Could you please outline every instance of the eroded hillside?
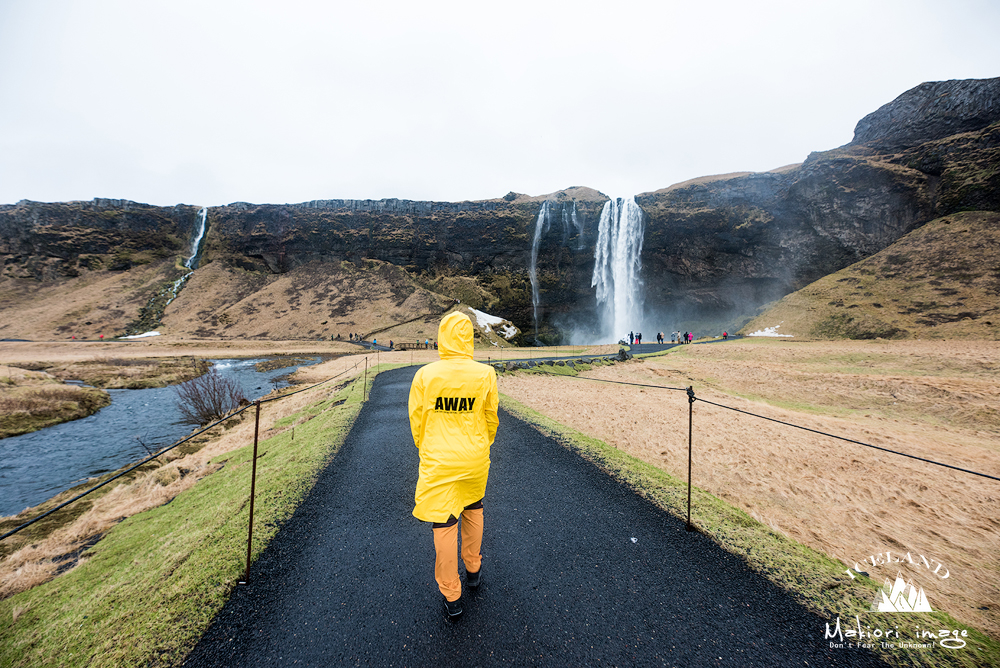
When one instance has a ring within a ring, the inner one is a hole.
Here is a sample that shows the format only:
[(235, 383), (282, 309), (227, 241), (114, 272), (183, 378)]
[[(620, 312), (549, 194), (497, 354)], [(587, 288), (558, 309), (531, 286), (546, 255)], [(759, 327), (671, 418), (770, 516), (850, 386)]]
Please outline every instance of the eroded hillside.
[(805, 338), (891, 339), (906, 338), (937, 339), (955, 338), (1000, 340), (1000, 212), (968, 212), (953, 214), (933, 221), (910, 233), (884, 250), (847, 268), (829, 275), (786, 297), (745, 326), (744, 334), (780, 325), (780, 333)]

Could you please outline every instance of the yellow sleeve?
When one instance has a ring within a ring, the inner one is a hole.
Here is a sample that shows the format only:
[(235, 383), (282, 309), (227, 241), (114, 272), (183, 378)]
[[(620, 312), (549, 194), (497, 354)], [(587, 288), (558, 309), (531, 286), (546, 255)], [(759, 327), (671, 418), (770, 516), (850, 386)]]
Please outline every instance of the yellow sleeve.
[(413, 440), (416, 447), (420, 448), (422, 440), (424, 404), (424, 386), (421, 372), (418, 371), (411, 385), (408, 401), (408, 412)]
[(489, 381), (490, 385), (484, 406), (485, 406), (485, 416), (488, 434), (488, 441), (491, 446), (494, 442), (499, 423), (498, 416), (498, 389), (496, 376), (496, 372), (491, 367)]

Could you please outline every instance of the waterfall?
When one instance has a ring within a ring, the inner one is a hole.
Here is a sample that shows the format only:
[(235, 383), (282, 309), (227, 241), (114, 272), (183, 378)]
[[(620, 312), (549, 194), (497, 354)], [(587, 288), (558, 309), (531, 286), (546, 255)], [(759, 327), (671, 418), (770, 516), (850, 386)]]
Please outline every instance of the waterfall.
[(180, 290), (197, 268), (200, 254), (201, 246), (206, 231), (207, 223), (207, 207), (202, 207), (199, 212), (199, 223), (197, 232), (191, 246), (191, 254), (184, 262), (184, 267), (190, 270), (180, 278), (173, 282), (171, 287), (167, 289), (168, 298), (163, 308), (165, 309), (177, 296)]
[[(138, 319), (126, 326), (126, 334), (133, 334), (129, 338), (153, 335), (159, 335), (159, 331), (148, 331), (151, 324), (153, 328), (160, 326), (165, 309), (176, 299), (180, 291), (197, 268), (207, 226), (207, 207), (202, 207), (198, 214), (198, 227), (191, 245), (191, 254), (182, 264), (188, 270), (183, 276), (169, 284), (162, 287), (156, 294), (151, 297), (145, 306), (140, 309)], [(148, 330), (140, 334), (137, 329), (141, 332), (144, 329)]]
[(529, 269), (529, 275), (532, 291), (534, 333), (537, 339), (538, 330), (539, 310), (540, 297), (537, 275), (537, 261), (540, 242), (542, 235), (549, 228), (549, 217), (550, 201), (545, 201), (540, 208), (536, 222), (531, 253), (531, 259)]
[(643, 308), (642, 287), (640, 278), (642, 245), (644, 232), (642, 212), (633, 197), (613, 199), (604, 204), (599, 223), (598, 238), (595, 249), (595, 263), (591, 286), (596, 288), (596, 295), (599, 311), (601, 336), (616, 341), (626, 336), (628, 331), (640, 329)]
[(200, 250), (200, 246), (206, 230), (207, 216), (207, 207), (203, 207), (199, 212), (199, 227), (196, 236), (192, 243), (191, 256), (184, 262), (184, 266), (193, 270), (197, 268), (197, 261)]
[(571, 234), (575, 232), (578, 236), (577, 250), (582, 250), (584, 245), (583, 224), (579, 219), (577, 215), (577, 211), (576, 200), (573, 200), (571, 209), (567, 211), (564, 205), (562, 211), (563, 233), (563, 246), (567, 246)]

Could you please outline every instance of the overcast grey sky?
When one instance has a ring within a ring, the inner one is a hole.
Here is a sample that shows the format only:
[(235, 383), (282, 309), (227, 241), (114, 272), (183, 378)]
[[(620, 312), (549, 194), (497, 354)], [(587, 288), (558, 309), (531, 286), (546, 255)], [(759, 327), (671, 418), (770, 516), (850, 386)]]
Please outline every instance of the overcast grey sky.
[(628, 196), (707, 174), (773, 169), (848, 142), (859, 119), (924, 80), (1000, 77), (1000, 2), (977, 0), (632, 2), (346, 2), (159, 0), (0, 0), (0, 203), (120, 197), (155, 204), (219, 205), (235, 201), (284, 203), (328, 198), (487, 199), (514, 191), (537, 195), (583, 184), (611, 195)]

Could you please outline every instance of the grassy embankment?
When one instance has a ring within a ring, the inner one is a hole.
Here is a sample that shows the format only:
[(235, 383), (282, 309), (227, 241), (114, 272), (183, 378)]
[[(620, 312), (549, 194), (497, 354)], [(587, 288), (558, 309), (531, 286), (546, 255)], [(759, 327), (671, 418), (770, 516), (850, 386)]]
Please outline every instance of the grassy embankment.
[(0, 366), (0, 438), (33, 432), (51, 425), (88, 416), (110, 403), (110, 396), (103, 390), (66, 385), (50, 374), (7, 366)]
[(1000, 309), (996, 296), (1000, 288), (1000, 267), (996, 251), (1000, 244), (1000, 212), (966, 212), (951, 215), (932, 221), (908, 234), (885, 249), (842, 270), (826, 276), (778, 301), (742, 328), (741, 334), (779, 325), (779, 332), (800, 338), (833, 339), (941, 339), (1000, 340)]
[[(166, 504), (122, 520), (85, 554), (76, 567), (46, 583), (0, 601), (0, 665), (13, 667), (46, 665), (91, 666), (175, 665), (180, 663), (231, 594), (245, 567), (248, 491), (253, 442), (211, 458), (212, 473)], [(269, 424), (264, 416), (283, 402), (270, 403), (262, 412), (263, 436), (258, 453), (253, 555), (258, 555), (311, 489), (320, 470), (331, 461), (348, 432), (368, 390), (356, 376), (339, 387), (324, 385), (287, 400), (303, 402), (301, 409)], [(252, 419), (232, 431), (240, 431), (243, 444), (252, 439)], [(375, 374), (368, 369), (369, 384)]]
[[(710, 493), (694, 487), (692, 503), (694, 524), (723, 548), (741, 557), (756, 571), (790, 592), (805, 606), (829, 619), (839, 617), (846, 623), (858, 614), (866, 626), (889, 628), (901, 625), (895, 615), (869, 612), (881, 583), (863, 576), (852, 579), (847, 573), (847, 565), (774, 530), (742, 510)], [(686, 517), (687, 490), (685, 482), (655, 466), (602, 441), (560, 424), (505, 395), (501, 401), (505, 408), (560, 441), (668, 512), (682, 518)], [(892, 665), (961, 666), (1000, 665), (1000, 643), (943, 612), (922, 613), (916, 621), (925, 629), (969, 629), (968, 646), (959, 652), (936, 645), (931, 649), (881, 651), (884, 659)], [(545, 367), (544, 372), (562, 375), (577, 373), (568, 367)], [(822, 633), (824, 628), (818, 619), (817, 627), (802, 632)], [(826, 362), (838, 365), (848, 360), (831, 359)]]
[(168, 386), (182, 383), (204, 374), (210, 367), (209, 361), (192, 357), (158, 358), (141, 358), (98, 356), (90, 360), (52, 363), (36, 363), (33, 368), (45, 371), (62, 380), (78, 380), (88, 385), (105, 389), (143, 389)]

